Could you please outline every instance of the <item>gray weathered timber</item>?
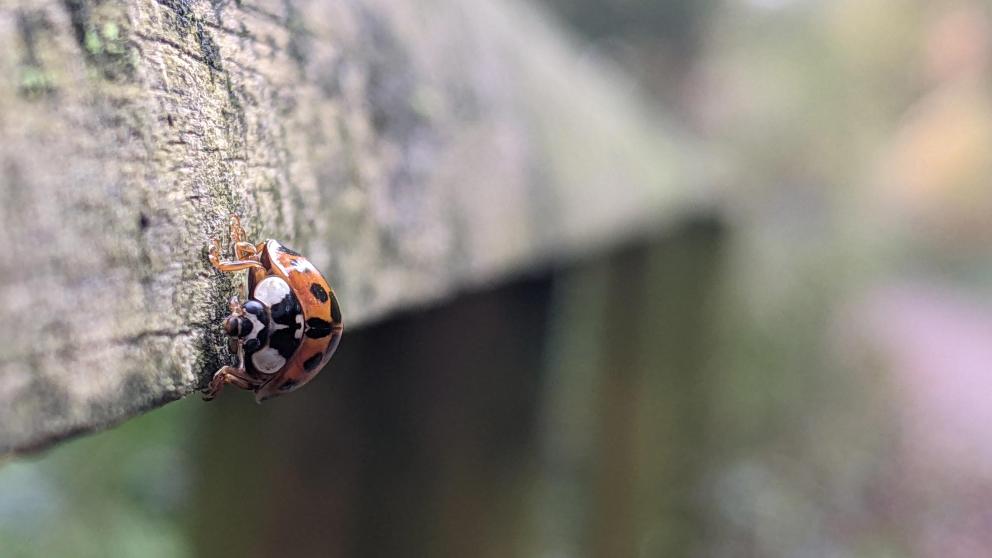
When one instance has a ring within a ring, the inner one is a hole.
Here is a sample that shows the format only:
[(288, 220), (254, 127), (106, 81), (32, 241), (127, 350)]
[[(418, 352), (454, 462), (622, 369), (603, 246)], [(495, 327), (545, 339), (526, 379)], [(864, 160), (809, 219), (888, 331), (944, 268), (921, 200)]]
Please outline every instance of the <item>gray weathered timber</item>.
[(337, 289), (349, 328), (403, 307), (419, 305), (527, 268), (595, 249), (655, 227), (701, 198), (679, 152), (682, 140), (647, 118), (636, 98), (603, 68), (581, 58), (542, 18), (512, 1), (455, 0), (245, 1), (137, 0), (0, 0), (0, 319), (6, 326), (0, 340), (0, 454), (41, 448), (75, 433), (97, 430), (196, 391), (228, 357), (217, 325), (236, 284), (208, 267), (204, 249), (210, 237), (225, 236), (228, 214), (239, 213), (253, 238), (276, 237), (310, 257)]

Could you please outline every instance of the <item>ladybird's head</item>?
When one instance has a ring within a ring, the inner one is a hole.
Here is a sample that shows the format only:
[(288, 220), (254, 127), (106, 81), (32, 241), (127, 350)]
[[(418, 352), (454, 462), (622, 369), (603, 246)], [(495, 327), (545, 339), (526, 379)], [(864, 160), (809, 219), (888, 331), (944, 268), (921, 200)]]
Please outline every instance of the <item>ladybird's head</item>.
[(258, 349), (265, 345), (268, 335), (267, 330), (269, 319), (266, 307), (257, 300), (252, 299), (243, 304), (232, 304), (231, 308), (232, 312), (223, 322), (223, 329), (230, 338), (232, 343), (241, 343), (245, 350), (250, 352)]
[(250, 320), (243, 315), (235, 314), (231, 314), (224, 320), (223, 327), (226, 334), (232, 337), (242, 338), (249, 334), (252, 328), (252, 324)]

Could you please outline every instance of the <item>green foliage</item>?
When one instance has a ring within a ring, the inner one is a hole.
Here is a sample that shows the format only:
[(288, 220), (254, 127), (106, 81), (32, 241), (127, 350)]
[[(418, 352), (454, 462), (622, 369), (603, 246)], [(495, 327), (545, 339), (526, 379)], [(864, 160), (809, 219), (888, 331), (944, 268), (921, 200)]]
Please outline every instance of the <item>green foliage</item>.
[(137, 556), (152, 558), (182, 558), (191, 555), (184, 516), (190, 492), (192, 457), (189, 450), (188, 426), (195, 423), (199, 401), (190, 401), (169, 406), (131, 421), (113, 430), (67, 443), (41, 456), (10, 462), (0, 466), (0, 546), (4, 558), (45, 558), (57, 556), (80, 558), (127, 558)]

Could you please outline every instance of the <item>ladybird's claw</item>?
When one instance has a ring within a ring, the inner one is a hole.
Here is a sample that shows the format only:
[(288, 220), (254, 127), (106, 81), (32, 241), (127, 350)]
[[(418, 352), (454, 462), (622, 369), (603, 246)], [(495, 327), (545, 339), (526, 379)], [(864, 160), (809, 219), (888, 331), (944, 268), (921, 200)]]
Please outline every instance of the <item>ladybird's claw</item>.
[(218, 393), (222, 390), (225, 384), (232, 384), (240, 388), (248, 390), (254, 390), (260, 385), (259, 381), (248, 376), (243, 368), (236, 368), (229, 366), (224, 366), (216, 372), (208, 386), (204, 391), (204, 400), (209, 401), (215, 398)]
[(232, 215), (232, 221), (230, 231), (232, 239), (231, 246), (234, 252), (234, 257), (230, 260), (225, 260), (221, 258), (222, 248), (221, 240), (215, 238), (211, 242), (208, 252), (208, 259), (214, 268), (222, 272), (235, 272), (253, 268), (265, 268), (258, 260), (255, 246), (243, 240), (245, 234), (239, 219), (236, 215)]
[(211, 263), (215, 267), (219, 267), (220, 263), (220, 259), (221, 247), (219, 239), (213, 239), (209, 247), (208, 252), (208, 257)]
[(240, 217), (236, 214), (231, 214), (230, 232), (232, 243), (238, 243), (244, 241), (246, 234), (240, 222)]
[(236, 260), (257, 260), (257, 247), (249, 242), (241, 241), (237, 241), (233, 245)]
[(217, 394), (222, 390), (224, 383), (220, 370), (214, 376), (208, 386), (208, 387), (203, 390), (203, 395), (202, 399), (205, 401), (210, 401), (216, 398)]
[(213, 400), (223, 388), (225, 383), (225, 369), (230, 367), (223, 367), (215, 373), (204, 392), (203, 400), (208, 401)]

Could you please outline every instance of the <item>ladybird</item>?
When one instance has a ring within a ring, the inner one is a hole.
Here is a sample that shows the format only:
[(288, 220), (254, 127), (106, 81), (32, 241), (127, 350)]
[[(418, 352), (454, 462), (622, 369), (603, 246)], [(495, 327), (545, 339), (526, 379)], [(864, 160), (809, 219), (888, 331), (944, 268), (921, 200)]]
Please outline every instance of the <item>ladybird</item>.
[(222, 261), (220, 240), (214, 240), (209, 250), (209, 261), (218, 271), (230, 273), (248, 270), (246, 301), (242, 303), (237, 295), (229, 301), (230, 314), (223, 322), (223, 329), (231, 339), (232, 350), (237, 356), (238, 366), (224, 366), (215, 373), (205, 392), (204, 400), (212, 400), (227, 383), (254, 391), (258, 402), (293, 391), (310, 381), (332, 357), (340, 341), (343, 331), (342, 315), (335, 294), (325, 278), (308, 259), (276, 240), (269, 239), (257, 244), (248, 242), (238, 216), (231, 216), (231, 238), (235, 259)]

